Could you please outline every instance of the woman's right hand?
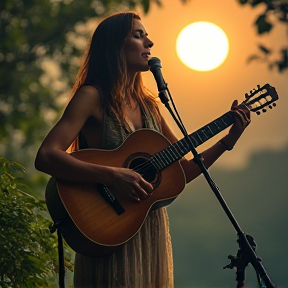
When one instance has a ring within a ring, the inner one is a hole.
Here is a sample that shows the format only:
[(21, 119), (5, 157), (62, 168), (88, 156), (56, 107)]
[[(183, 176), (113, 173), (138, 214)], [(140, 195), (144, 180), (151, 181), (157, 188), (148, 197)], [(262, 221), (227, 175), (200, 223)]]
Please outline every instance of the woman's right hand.
[(148, 182), (138, 173), (130, 169), (126, 168), (119, 168), (113, 167), (113, 175), (109, 185), (107, 186), (111, 191), (116, 198), (120, 200), (120, 199), (133, 201), (138, 202), (147, 198), (151, 194), (153, 190), (153, 185)]

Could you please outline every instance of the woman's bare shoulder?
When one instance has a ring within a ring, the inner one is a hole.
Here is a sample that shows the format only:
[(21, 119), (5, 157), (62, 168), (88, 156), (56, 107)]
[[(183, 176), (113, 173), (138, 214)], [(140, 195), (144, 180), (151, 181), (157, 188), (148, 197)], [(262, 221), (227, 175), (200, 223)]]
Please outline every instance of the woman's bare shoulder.
[(52, 147), (57, 147), (62, 150), (66, 150), (78, 134), (85, 124), (89, 118), (93, 117), (97, 121), (101, 121), (102, 110), (101, 101), (101, 96), (99, 90), (92, 86), (85, 85), (77, 90), (77, 91), (68, 104), (62, 116), (46, 137), (41, 147), (51, 148)]
[(100, 89), (98, 89), (91, 85), (84, 85), (79, 88), (71, 99), (65, 110), (66, 110), (64, 114), (71, 114), (68, 112), (73, 112), (71, 113), (75, 114), (75, 112), (80, 113), (83, 115), (86, 115), (86, 117), (93, 116), (97, 118), (102, 114), (102, 96), (99, 90)]
[(91, 101), (95, 103), (96, 104), (101, 102), (102, 100), (102, 96), (99, 89), (91, 85), (83, 85), (77, 90), (71, 101), (75, 99), (75, 101), (80, 101), (91, 102)]

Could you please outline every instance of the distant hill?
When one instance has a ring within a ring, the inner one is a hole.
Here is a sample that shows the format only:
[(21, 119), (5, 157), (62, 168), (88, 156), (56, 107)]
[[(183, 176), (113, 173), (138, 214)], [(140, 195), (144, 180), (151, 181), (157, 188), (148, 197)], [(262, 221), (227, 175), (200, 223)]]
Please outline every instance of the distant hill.
[[(288, 147), (281, 151), (261, 151), (251, 157), (249, 165), (244, 170), (235, 170), (215, 168), (210, 169), (211, 176), (219, 187), (221, 194), (244, 232), (253, 236), (257, 244), (257, 255), (261, 258), (267, 273), (275, 285), (288, 288), (288, 247), (287, 243), (288, 233)], [(236, 231), (202, 175), (186, 187), (182, 193), (168, 208), (174, 255), (175, 288), (226, 288), (236, 287), (235, 271), (222, 268), (231, 262), (227, 257), (229, 254), (236, 255), (238, 248)], [(258, 287), (257, 280), (253, 268), (250, 264), (246, 270), (246, 283), (248, 287)]]

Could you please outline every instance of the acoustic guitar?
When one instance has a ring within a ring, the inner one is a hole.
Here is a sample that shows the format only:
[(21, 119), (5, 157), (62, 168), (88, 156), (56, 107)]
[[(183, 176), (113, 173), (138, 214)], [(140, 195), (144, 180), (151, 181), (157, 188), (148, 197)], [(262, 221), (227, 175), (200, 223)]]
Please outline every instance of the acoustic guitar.
[[(153, 193), (144, 201), (138, 203), (116, 199), (117, 195), (113, 195), (107, 186), (100, 184), (82, 183), (65, 181), (51, 177), (46, 187), (46, 203), (51, 217), (69, 246), (76, 252), (92, 257), (106, 256), (114, 252), (122, 245), (131, 239), (139, 230), (143, 224), (150, 210), (169, 205), (181, 192), (185, 186), (185, 176), (179, 160), (190, 151), (189, 140), (185, 137), (172, 145), (161, 133), (148, 129), (141, 129), (131, 133), (121, 146), (113, 150), (87, 149), (80, 150), (70, 153), (71, 157), (87, 162), (116, 167), (126, 167), (134, 170), (141, 174), (145, 180), (149, 181), (154, 187)], [(278, 98), (275, 88), (267, 84), (245, 94), (244, 104), (251, 111), (260, 114), (261, 111), (265, 112), (267, 107), (272, 108)], [(188, 136), (195, 147), (197, 147), (234, 123), (235, 122), (230, 111)]]

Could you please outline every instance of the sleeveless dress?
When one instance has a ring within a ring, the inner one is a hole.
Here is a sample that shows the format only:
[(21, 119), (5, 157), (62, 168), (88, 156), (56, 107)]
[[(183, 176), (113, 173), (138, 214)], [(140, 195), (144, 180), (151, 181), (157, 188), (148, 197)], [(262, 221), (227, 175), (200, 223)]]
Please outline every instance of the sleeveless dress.
[[(112, 255), (104, 258), (89, 258), (76, 252), (75, 261), (74, 284), (74, 288), (174, 288), (173, 271), (173, 264), (172, 251), (168, 219), (166, 208), (161, 208), (154, 211), (150, 211), (139, 232)], [(128, 125), (121, 125), (113, 113), (108, 116), (103, 112), (103, 132), (100, 149), (115, 149), (123, 142), (132, 131)], [(160, 132), (160, 126), (147, 109), (142, 108), (142, 115), (145, 128), (149, 128)], [(83, 150), (83, 145), (80, 138), (80, 146)]]

